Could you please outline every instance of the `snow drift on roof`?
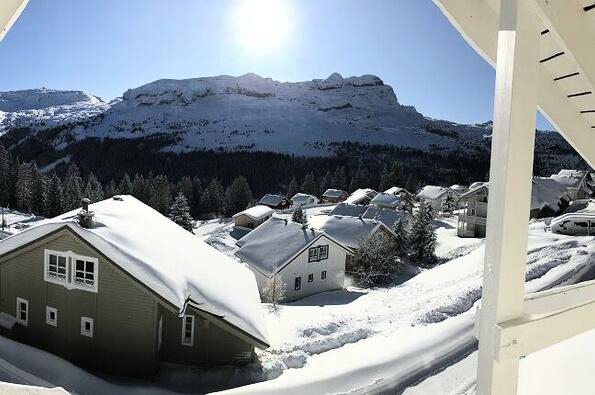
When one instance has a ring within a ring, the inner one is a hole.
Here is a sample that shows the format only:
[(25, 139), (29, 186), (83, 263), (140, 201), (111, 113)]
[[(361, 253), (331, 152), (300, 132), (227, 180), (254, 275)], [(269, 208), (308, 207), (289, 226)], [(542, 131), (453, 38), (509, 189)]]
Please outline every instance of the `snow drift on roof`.
[(347, 203), (356, 204), (367, 198), (371, 199), (375, 197), (376, 196), (378, 192), (375, 191), (371, 189), (359, 189), (355, 191), (344, 201)]
[(572, 170), (563, 169), (557, 174), (551, 176), (550, 178), (554, 180), (560, 184), (568, 188), (574, 188), (579, 187), (580, 183), (587, 173), (586, 171), (582, 171)]
[(238, 244), (242, 247), (236, 252), (236, 256), (257, 269), (265, 275), (270, 276), (277, 270), (281, 269), (287, 262), (292, 257), (321, 235), (322, 233), (310, 228), (303, 229), (302, 224), (277, 217), (273, 217), (239, 240)]
[(402, 192), (409, 192), (405, 189), (400, 187), (394, 186), (385, 191), (384, 193), (387, 194), (394, 194), (394, 195), (398, 194)]
[(266, 194), (266, 195), (262, 197), (258, 203), (260, 204), (276, 206), (282, 203), (284, 199), (285, 198), (279, 195), (270, 194)]
[(376, 230), (378, 226), (381, 226), (381, 222), (376, 220), (352, 217), (348, 216), (324, 215), (317, 215), (309, 218), (309, 223), (311, 227), (325, 233), (346, 247), (354, 248), (358, 248), (361, 243), (369, 238)]
[(334, 209), (330, 211), (329, 215), (336, 215), (347, 216), (358, 217), (362, 215), (367, 210), (367, 206), (356, 205), (343, 202), (336, 205)]
[(396, 221), (400, 219), (404, 213), (403, 211), (398, 211), (387, 209), (383, 209), (375, 207), (369, 207), (365, 212), (362, 217), (366, 219), (372, 219), (377, 220), (381, 222), (388, 227), (392, 227)]
[(533, 177), (532, 183), (531, 206), (531, 210), (537, 209), (541, 209), (548, 207), (555, 211), (559, 211), (559, 203), (561, 198), (565, 196), (567, 192), (567, 188), (550, 178), (538, 177)]
[(335, 198), (339, 198), (343, 193), (347, 193), (342, 190), (334, 189), (328, 189), (324, 192), (323, 196), (326, 197)]
[(262, 205), (258, 205), (253, 207), (252, 207), (234, 215), (234, 218), (241, 215), (245, 215), (256, 220), (263, 218), (273, 213), (274, 211), (273, 209), (267, 206)]
[(379, 193), (371, 200), (370, 204), (379, 206), (388, 207), (394, 208), (398, 206), (401, 201), (401, 198), (396, 196), (393, 194), (383, 193)]
[(291, 199), (292, 203), (295, 205), (301, 205), (306, 203), (311, 200), (316, 202), (318, 199), (316, 196), (308, 194), (302, 193), (296, 193)]
[(212, 313), (264, 343), (268, 343), (265, 323), (261, 310), (260, 300), (254, 275), (249, 269), (218, 251), (151, 208), (131, 196), (121, 196), (121, 200), (109, 199), (90, 205), (95, 214), (96, 225), (91, 228), (82, 228), (77, 220), (78, 209), (39, 224), (0, 242), (0, 256), (42, 236), (66, 226), (92, 245), (125, 271), (166, 300), (182, 311), (188, 298), (199, 305), (199, 309)]
[(443, 196), (448, 190), (449, 189), (444, 187), (438, 186), (429, 185), (424, 187), (418, 192), (417, 196), (418, 198), (434, 200), (439, 198)]

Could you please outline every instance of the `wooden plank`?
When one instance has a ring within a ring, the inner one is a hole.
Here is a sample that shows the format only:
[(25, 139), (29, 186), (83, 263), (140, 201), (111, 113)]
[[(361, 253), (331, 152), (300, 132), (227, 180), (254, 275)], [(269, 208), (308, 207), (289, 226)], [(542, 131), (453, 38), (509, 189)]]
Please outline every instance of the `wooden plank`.
[(595, 280), (585, 282), (568, 286), (557, 288), (525, 295), (524, 312), (527, 316), (548, 315), (558, 311), (561, 311), (573, 306), (578, 306), (593, 302), (595, 302)]
[(2, 0), (0, 3), (0, 42), (2, 40), (8, 31), (16, 21), (27, 4), (29, 0)]

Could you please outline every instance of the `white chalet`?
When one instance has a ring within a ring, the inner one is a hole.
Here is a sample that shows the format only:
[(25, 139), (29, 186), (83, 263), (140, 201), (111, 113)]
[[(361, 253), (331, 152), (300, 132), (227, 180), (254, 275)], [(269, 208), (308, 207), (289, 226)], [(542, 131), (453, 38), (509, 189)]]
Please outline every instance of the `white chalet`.
[(371, 189), (358, 189), (351, 194), (344, 202), (351, 204), (364, 205), (368, 205), (373, 198), (379, 193)]
[(241, 227), (250, 229), (254, 229), (263, 223), (271, 217), (274, 212), (273, 208), (263, 205), (258, 205), (247, 209), (234, 215), (233, 214), (234, 223), (236, 227)]
[(319, 203), (319, 199), (316, 196), (308, 194), (302, 193), (296, 193), (291, 199), (293, 209), (294, 208), (300, 207), (304, 206), (315, 205)]
[(246, 263), (255, 275), (260, 294), (274, 275), (279, 277), (285, 285), (285, 301), (292, 301), (321, 292), (344, 288), (345, 268), (347, 260), (351, 258), (351, 251), (332, 237), (320, 231), (286, 219), (273, 216), (272, 218), (237, 242), (240, 249), (236, 252), (236, 256)]
[(456, 197), (453, 192), (448, 188), (439, 186), (429, 185), (424, 187), (418, 192), (416, 196), (418, 199), (423, 201), (431, 206), (435, 213), (438, 213), (441, 209), (444, 201), (448, 195), (454, 196), (452, 197), (456, 199)]

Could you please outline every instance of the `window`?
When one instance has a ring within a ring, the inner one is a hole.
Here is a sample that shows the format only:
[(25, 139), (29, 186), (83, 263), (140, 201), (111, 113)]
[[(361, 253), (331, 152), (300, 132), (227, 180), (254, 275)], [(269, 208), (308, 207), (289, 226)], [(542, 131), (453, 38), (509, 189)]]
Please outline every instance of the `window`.
[(476, 215), (476, 211), (473, 207), (470, 211), (471, 211), (471, 214), (469, 215), (474, 216)]
[(309, 274), (308, 277), (308, 282), (313, 282), (314, 278), (314, 275), (313, 274)]
[(190, 315), (185, 315), (182, 320), (182, 345), (193, 346), (194, 334), (194, 316)]
[(587, 228), (588, 227), (588, 223), (586, 222), (575, 222), (575, 226), (580, 227), (582, 227)]
[(295, 280), (294, 289), (296, 290), (300, 290), (301, 288), (301, 277), (296, 277)]
[(20, 298), (17, 298), (17, 304), (16, 308), (17, 312), (17, 316), (16, 318), (18, 323), (22, 325), (27, 326), (28, 324), (28, 301), (24, 299)]
[(322, 280), (326, 279), (327, 275), (327, 271), (322, 271), (321, 274), (321, 278)]
[(70, 252), (61, 252), (45, 250), (45, 270), (44, 277), (45, 281), (65, 286), (68, 290), (74, 288), (97, 292), (98, 260), (95, 258), (80, 256)]
[(57, 326), (57, 309), (52, 307), (46, 306), (46, 322), (48, 325)]
[(308, 254), (308, 262), (310, 263), (328, 259), (328, 255), (329, 247), (328, 245), (321, 245), (323, 246), (318, 246), (310, 248)]
[(89, 337), (93, 337), (93, 319), (92, 319), (88, 317), (81, 317), (81, 335)]

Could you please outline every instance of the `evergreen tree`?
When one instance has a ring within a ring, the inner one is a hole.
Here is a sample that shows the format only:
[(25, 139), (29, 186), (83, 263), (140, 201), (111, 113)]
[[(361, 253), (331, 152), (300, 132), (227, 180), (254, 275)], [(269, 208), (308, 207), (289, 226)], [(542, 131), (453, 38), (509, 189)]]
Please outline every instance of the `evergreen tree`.
[(17, 182), (19, 179), (19, 170), (21, 166), (21, 163), (18, 157), (12, 159), (9, 154), (9, 165), (8, 198), (9, 201), (8, 204), (11, 207), (18, 207), (17, 188)]
[(305, 176), (302, 186), (302, 192), (308, 194), (317, 196), (316, 195), (318, 194), (319, 188), (316, 183), (316, 179), (314, 174), (311, 172)]
[(92, 203), (100, 201), (104, 199), (104, 194), (103, 189), (101, 184), (94, 174), (90, 173), (88, 178), (86, 187), (84, 193), (84, 197), (88, 198)]
[(46, 177), (39, 170), (35, 162), (33, 162), (30, 167), (31, 183), (32, 193), (31, 191), (32, 208), (33, 212), (39, 215), (46, 216), (48, 215), (48, 182)]
[(3, 144), (0, 142), (0, 207), (6, 207), (9, 205), (10, 193), (9, 181), (10, 179), (10, 170), (9, 159), (8, 154)]
[(145, 203), (149, 200), (146, 198), (147, 194), (147, 189), (146, 182), (142, 174), (141, 175), (137, 174), (136, 174), (133, 182), (132, 191), (132, 195), (137, 199)]
[(382, 286), (390, 284), (396, 274), (402, 270), (403, 262), (399, 257), (399, 253), (394, 238), (388, 234), (379, 232), (375, 235), (360, 243), (359, 248), (354, 252), (353, 263), (350, 268), (346, 268), (357, 284), (365, 287)]
[(381, 178), (380, 191), (384, 191), (394, 186), (404, 187), (405, 181), (403, 175), (403, 170), (400, 164), (395, 161), (392, 165), (390, 170), (385, 172)]
[(441, 210), (444, 216), (450, 216), (456, 209), (456, 202), (452, 193), (448, 192), (447, 192), (446, 196), (443, 201), (441, 206)]
[(347, 190), (348, 185), (347, 184), (347, 178), (346, 171), (344, 166), (339, 166), (341, 167), (336, 168), (333, 178), (332, 184), (334, 188), (342, 190)]
[(47, 213), (48, 217), (55, 217), (63, 213), (63, 208), (62, 203), (63, 195), (62, 184), (60, 180), (55, 173), (53, 174), (49, 181), (48, 194)]
[(133, 185), (129, 175), (125, 172), (118, 186), (117, 190), (117, 194), (122, 195), (131, 195), (133, 191)]
[(305, 212), (300, 205), (293, 211), (292, 216), (292, 221), (298, 223), (303, 224), (301, 225), (307, 226), (308, 222), (307, 216)]
[(191, 205), (191, 211), (193, 215), (198, 216), (200, 214), (201, 210), (201, 196), (203, 192), (203, 187), (201, 179), (198, 177), (194, 177), (192, 181), (193, 187), (194, 203), (192, 207)]
[(183, 193), (187, 200), (188, 204), (191, 209), (194, 205), (194, 188), (192, 180), (189, 176), (184, 176), (178, 183), (176, 186), (176, 193)]
[(117, 189), (115, 183), (113, 179), (110, 179), (110, 180), (105, 188), (104, 195), (105, 198), (110, 198), (116, 195), (117, 195)]
[(417, 212), (415, 215), (409, 239), (410, 253), (410, 257), (418, 266), (425, 267), (430, 266), (436, 262), (435, 250), (436, 244), (436, 235), (433, 226), (433, 215), (431, 207), (424, 202), (421, 202)]
[(252, 194), (247, 179), (241, 176), (236, 178), (228, 188), (227, 188), (225, 196), (225, 210), (228, 215), (232, 215), (244, 210), (252, 203)]
[(190, 214), (190, 209), (187, 200), (185, 196), (182, 192), (179, 192), (169, 210), (169, 218), (174, 222), (183, 228), (192, 233), (193, 233), (193, 220)]
[(395, 247), (397, 255), (402, 259), (406, 259), (408, 253), (409, 245), (409, 241), (408, 222), (405, 215), (396, 221), (392, 228), (396, 236), (395, 243)]
[(167, 213), (170, 207), (171, 199), (171, 190), (169, 182), (166, 176), (162, 175), (159, 175), (154, 178), (152, 191), (152, 195), (149, 201), (149, 205), (159, 212), (163, 214)]
[(224, 191), (221, 182), (217, 178), (213, 178), (204, 191), (201, 200), (202, 212), (206, 214), (212, 214), (219, 215), (223, 210)]
[(332, 188), (333, 188), (333, 177), (330, 171), (327, 171), (323, 178), (321, 179), (319, 189), (319, 194), (318, 196), (322, 197), (322, 196), (327, 189)]
[(17, 207), (18, 209), (28, 213), (31, 212), (32, 204), (32, 183), (30, 170), (29, 165), (23, 163), (19, 166), (16, 185), (16, 191)]
[(287, 194), (287, 198), (291, 199), (295, 194), (299, 192), (299, 184), (296, 178), (294, 177), (293, 177), (288, 187)]
[(83, 189), (83, 183), (79, 173), (78, 167), (74, 162), (70, 166), (65, 178), (63, 186), (63, 196), (62, 205), (64, 210), (67, 211), (73, 210), (81, 206), (82, 195)]
[(358, 189), (365, 188), (369, 188), (370, 184), (369, 174), (366, 168), (360, 167), (355, 174), (351, 181), (349, 188), (350, 192), (352, 192)]

